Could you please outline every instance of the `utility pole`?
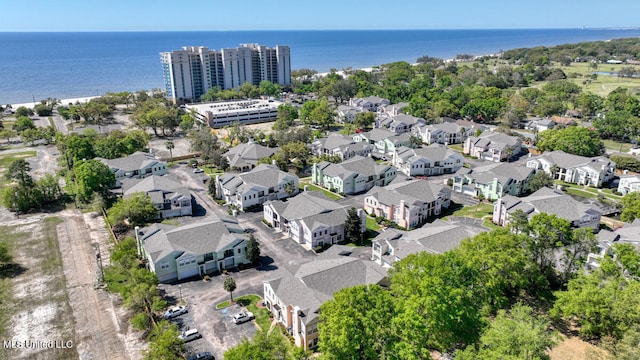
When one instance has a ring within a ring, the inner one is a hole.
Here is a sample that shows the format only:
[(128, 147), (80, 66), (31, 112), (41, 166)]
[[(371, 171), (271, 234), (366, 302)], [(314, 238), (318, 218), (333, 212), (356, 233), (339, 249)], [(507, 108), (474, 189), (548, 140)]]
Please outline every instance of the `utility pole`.
[(98, 281), (101, 285), (104, 281), (104, 275), (102, 262), (99, 244), (95, 243), (96, 249), (96, 258), (98, 269)]

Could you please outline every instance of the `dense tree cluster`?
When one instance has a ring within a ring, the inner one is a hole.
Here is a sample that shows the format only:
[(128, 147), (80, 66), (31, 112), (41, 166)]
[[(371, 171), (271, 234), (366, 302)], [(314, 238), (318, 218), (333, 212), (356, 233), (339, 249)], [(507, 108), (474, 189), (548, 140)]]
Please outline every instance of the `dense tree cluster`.
[(604, 144), (599, 137), (597, 132), (588, 129), (584, 127), (572, 126), (564, 128), (547, 130), (539, 133), (537, 146), (540, 151), (548, 151), (561, 150), (567, 153), (588, 157), (598, 156), (604, 154), (605, 150)]
[[(390, 286), (387, 290), (376, 285), (365, 285), (344, 289), (320, 307), (320, 347), (323, 357), (330, 359), (356, 358), (363, 359), (425, 359), (433, 349), (446, 352), (455, 351), (464, 359), (540, 359), (554, 343), (554, 334), (548, 330), (548, 323), (542, 309), (536, 309), (517, 303), (541, 296), (585, 276), (580, 270), (595, 241), (592, 232), (584, 229), (572, 230), (568, 222), (548, 214), (538, 214), (530, 220), (523, 214), (514, 218), (510, 228), (486, 232), (462, 242), (460, 247), (443, 254), (416, 253), (396, 262), (390, 273)], [(627, 263), (635, 264), (637, 253), (629, 250)], [(632, 269), (640, 269), (640, 263)]]
[(5, 175), (9, 180), (13, 180), (14, 182), (2, 189), (0, 201), (4, 207), (20, 212), (25, 212), (33, 209), (37, 209), (58, 202), (63, 198), (64, 194), (59, 185), (59, 178), (51, 174), (47, 174), (38, 180), (34, 180), (30, 173), (30, 164), (22, 158), (11, 163)]

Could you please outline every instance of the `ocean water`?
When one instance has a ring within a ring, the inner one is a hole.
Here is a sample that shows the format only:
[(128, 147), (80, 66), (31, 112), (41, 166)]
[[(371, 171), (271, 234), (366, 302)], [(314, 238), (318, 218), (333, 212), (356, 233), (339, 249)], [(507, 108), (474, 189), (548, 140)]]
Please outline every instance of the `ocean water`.
[(321, 31), (230, 31), (208, 32), (103, 32), (81, 33), (0, 33), (0, 104), (31, 102), (50, 97), (61, 99), (99, 95), (109, 92), (147, 90), (162, 87), (163, 81), (159, 53), (193, 45), (219, 49), (225, 47), (236, 47), (241, 43), (258, 43), (269, 46), (290, 45), (292, 69), (309, 68), (324, 72), (332, 68), (362, 68), (397, 61), (415, 62), (418, 57), (424, 55), (451, 59), (457, 54), (484, 55), (519, 47), (548, 46), (576, 42), (640, 36), (640, 30), (521, 29), (516, 30), (439, 30)]

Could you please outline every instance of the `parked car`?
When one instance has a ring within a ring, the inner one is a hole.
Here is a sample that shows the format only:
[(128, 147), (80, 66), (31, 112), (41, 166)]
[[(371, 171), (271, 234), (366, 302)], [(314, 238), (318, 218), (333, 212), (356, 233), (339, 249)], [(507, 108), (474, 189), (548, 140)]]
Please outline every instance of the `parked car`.
[(215, 360), (215, 358), (212, 354), (211, 352), (201, 352), (190, 356), (187, 360)]
[(233, 322), (237, 324), (240, 324), (254, 319), (255, 318), (253, 313), (251, 312), (242, 312), (235, 314), (233, 317)]
[(203, 170), (199, 168), (195, 168), (193, 171), (193, 173), (202, 173), (203, 171)]
[(202, 336), (198, 331), (197, 329), (192, 329), (184, 331), (180, 336), (179, 334), (179, 339), (184, 340), (182, 341), (187, 342), (195, 340), (201, 338)]
[(164, 314), (164, 318), (166, 319), (170, 319), (184, 314), (188, 312), (186, 308), (183, 306), (176, 306), (167, 310)]

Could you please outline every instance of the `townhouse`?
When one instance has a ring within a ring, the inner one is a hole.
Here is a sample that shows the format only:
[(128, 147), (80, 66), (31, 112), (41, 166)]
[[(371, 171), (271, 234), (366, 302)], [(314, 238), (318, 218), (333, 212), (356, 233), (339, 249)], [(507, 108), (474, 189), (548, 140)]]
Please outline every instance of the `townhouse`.
[(158, 208), (159, 218), (163, 219), (167, 218), (192, 215), (192, 196), (188, 189), (180, 182), (166, 175), (162, 176), (153, 175), (141, 180), (136, 181), (132, 179), (123, 179), (122, 186), (124, 191), (123, 195), (126, 199), (136, 193), (144, 193), (148, 195), (152, 203)]
[(411, 180), (394, 182), (384, 187), (377, 186), (371, 189), (366, 195), (364, 199), (364, 206), (365, 211), (376, 216), (381, 216), (389, 220), (394, 222), (399, 226), (407, 229), (417, 227), (426, 222), (428, 218), (440, 215), (443, 209), (449, 208), (450, 203), (451, 191), (447, 185), (423, 180)]
[(320, 306), (327, 301), (332, 299), (335, 293), (345, 288), (360, 285), (373, 285), (388, 286), (387, 270), (372, 261), (361, 259), (354, 254), (352, 248), (346, 246), (336, 245), (321, 254), (313, 261), (301, 264), (282, 266), (272, 278), (263, 282), (263, 297), (265, 305), (272, 313), (275, 320), (284, 325), (289, 334), (293, 337), (295, 345), (307, 350), (316, 348), (319, 340), (318, 327)]
[(392, 155), (395, 150), (403, 146), (412, 148), (417, 146), (412, 142), (410, 133), (396, 134), (386, 129), (376, 128), (368, 132), (359, 133), (354, 135), (353, 138), (356, 142), (365, 142), (374, 145), (376, 151), (382, 154)]
[(392, 163), (398, 170), (408, 176), (429, 176), (454, 173), (462, 167), (464, 162), (463, 156), (443, 145), (435, 144), (427, 147), (414, 149), (406, 147), (400, 147), (393, 153)]
[(350, 98), (348, 105), (355, 108), (359, 109), (362, 111), (367, 111), (376, 112), (380, 106), (386, 106), (390, 104), (389, 100), (375, 96), (371, 96), (363, 98)]
[(311, 145), (311, 150), (314, 155), (319, 157), (326, 156), (337, 156), (342, 161), (347, 160), (357, 155), (365, 157), (369, 156), (374, 151), (375, 147), (367, 142), (355, 142), (352, 137), (336, 134), (331, 134), (325, 138), (320, 138), (313, 141)]
[(463, 153), (477, 158), (497, 162), (504, 161), (519, 154), (522, 150), (522, 142), (520, 138), (499, 133), (495, 133), (488, 131), (486, 131), (478, 137), (473, 136), (466, 139), (464, 143)]
[(109, 167), (116, 177), (116, 187), (121, 187), (121, 180), (127, 178), (137, 178), (141, 179), (152, 175), (156, 175), (160, 176), (164, 175), (168, 172), (167, 163), (159, 160), (149, 153), (140, 152), (136, 152), (128, 156), (114, 159), (95, 158)]
[(215, 218), (188, 225), (178, 226), (163, 224), (155, 224), (143, 229), (136, 227), (136, 237), (139, 254), (146, 259), (149, 270), (155, 273), (161, 283), (167, 283), (230, 269), (249, 262), (246, 256), (248, 236), (234, 219), (219, 219)]
[(622, 194), (625, 195), (632, 192), (640, 192), (640, 175), (636, 174), (637, 175), (621, 175), (619, 181), (617, 191)]
[(244, 209), (261, 204), (269, 200), (283, 199), (298, 193), (298, 177), (293, 174), (281, 171), (277, 166), (268, 164), (260, 164), (251, 171), (239, 174), (226, 174), (216, 177), (217, 195), (218, 199), (223, 199), (227, 202), (236, 206), (240, 209)]
[(552, 177), (566, 182), (596, 187), (601, 187), (613, 179), (616, 164), (610, 160), (602, 156), (592, 157), (585, 157), (566, 153), (563, 151), (559, 150), (539, 155), (541, 156), (532, 157), (527, 160), (526, 166), (538, 170), (543, 170)]
[[(317, 249), (346, 241), (355, 241), (355, 239), (345, 239), (344, 226), (349, 206), (340, 205), (326, 197), (321, 191), (309, 192), (305, 191), (290, 199), (269, 201), (264, 204), (263, 213), (264, 221), (278, 231), (283, 233), (308, 250)], [(363, 211), (359, 210), (361, 232), (366, 231), (366, 218)]]
[(351, 194), (363, 192), (368, 190), (375, 186), (387, 186), (396, 176), (396, 170), (393, 166), (379, 164), (369, 157), (354, 156), (353, 158), (338, 164), (334, 164), (324, 161), (320, 163), (314, 163), (312, 169), (312, 182), (325, 188), (338, 193)]
[(478, 223), (462, 223), (458, 224), (438, 219), (431, 223), (426, 224), (422, 227), (408, 232), (389, 228), (383, 231), (372, 240), (372, 252), (371, 259), (379, 265), (385, 268), (391, 268), (395, 262), (403, 259), (409, 255), (421, 252), (426, 252), (436, 254), (440, 254), (458, 247), (463, 240), (473, 237), (489, 230)]
[(454, 123), (444, 122), (443, 123), (426, 125), (414, 128), (413, 131), (414, 135), (420, 138), (425, 144), (446, 144), (444, 145), (461, 143), (467, 138), (467, 129)]
[(530, 218), (539, 213), (546, 213), (555, 215), (559, 218), (568, 220), (573, 228), (591, 228), (596, 233), (599, 231), (601, 211), (594, 206), (585, 204), (574, 199), (569, 195), (565, 194), (560, 191), (544, 187), (529, 196), (518, 198), (510, 195), (506, 195), (497, 200), (494, 204), (492, 219), (493, 223), (503, 226), (508, 224), (510, 215), (516, 211), (521, 210)]
[(461, 168), (452, 178), (452, 190), (456, 192), (474, 196), (477, 197), (481, 196), (488, 200), (495, 200), (508, 194), (515, 196), (519, 196), (525, 194), (528, 190), (528, 184), (535, 174), (535, 170), (529, 168), (508, 163), (502, 163), (498, 164), (491, 164), (473, 169)]
[(243, 143), (231, 148), (225, 153), (223, 155), (227, 160), (230, 168), (235, 171), (244, 172), (250, 171), (251, 169), (255, 168), (259, 160), (265, 158), (269, 158), (278, 151), (278, 148), (271, 148), (257, 144), (251, 138), (247, 143)]
[(425, 125), (426, 123), (425, 119), (416, 117), (406, 114), (400, 114), (385, 119), (379, 120), (377, 124), (378, 128), (387, 128), (392, 132), (396, 134), (400, 134), (404, 133), (411, 132), (413, 128)]
[(357, 113), (362, 112), (362, 110), (356, 107), (347, 105), (339, 105), (336, 110), (336, 121), (343, 123), (352, 123), (356, 117)]

